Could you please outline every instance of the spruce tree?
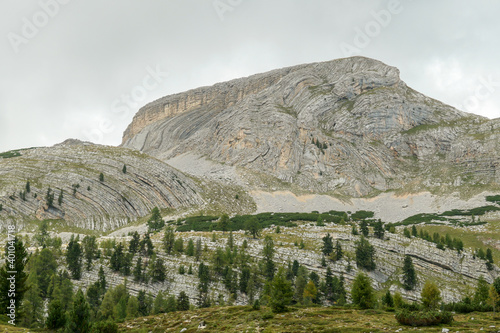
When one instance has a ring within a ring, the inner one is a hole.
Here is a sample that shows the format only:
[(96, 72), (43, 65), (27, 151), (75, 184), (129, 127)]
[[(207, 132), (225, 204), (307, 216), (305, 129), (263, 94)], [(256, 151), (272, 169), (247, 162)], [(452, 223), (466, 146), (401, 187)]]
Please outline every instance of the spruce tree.
[(125, 164), (122, 169), (122, 171), (125, 175), (127, 172), (127, 168)]
[(139, 282), (143, 281), (143, 275), (142, 260), (140, 256), (137, 260), (135, 267), (133, 271), (134, 280), (135, 282)]
[(42, 220), (39, 225), (34, 237), (36, 241), (37, 244), (43, 248), (47, 247), (50, 241), (50, 236), (48, 230), (48, 223), (46, 220)]
[(199, 261), (202, 254), (202, 245), (201, 240), (199, 237), (196, 241), (195, 253), (195, 257), (196, 261)]
[(92, 265), (92, 261), (96, 258), (97, 254), (97, 246), (96, 237), (94, 236), (85, 236), (82, 242), (83, 244), (84, 255), (86, 260), (86, 267), (87, 271), (90, 271)]
[(58, 199), (58, 205), (61, 206), (63, 202), (64, 194), (63, 196), (63, 191), (61, 188), (60, 193)]
[(159, 258), (157, 258), (153, 265), (152, 269), (150, 273), (151, 279), (153, 283), (156, 282), (164, 282), (166, 278), (166, 269), (164, 265), (163, 259)]
[(139, 316), (139, 312), (138, 307), (139, 309), (139, 303), (137, 297), (133, 296), (130, 296), (127, 303), (126, 312), (126, 317), (127, 319), (131, 319), (135, 318)]
[(407, 290), (413, 290), (417, 282), (417, 278), (416, 273), (411, 257), (408, 255), (406, 255), (404, 260), (403, 271), (403, 287)]
[(394, 306), (394, 301), (392, 296), (389, 290), (388, 289), (386, 293), (383, 297), (382, 300), (382, 304), (386, 306), (386, 307), (393, 308)]

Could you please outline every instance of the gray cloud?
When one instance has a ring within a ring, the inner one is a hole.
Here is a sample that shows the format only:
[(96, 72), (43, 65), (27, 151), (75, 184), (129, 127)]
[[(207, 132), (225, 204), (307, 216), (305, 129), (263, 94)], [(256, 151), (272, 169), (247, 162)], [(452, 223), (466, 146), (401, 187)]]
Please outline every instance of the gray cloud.
[[(294, 1), (276, 0), (174, 0), (154, 1), (110, 0), (104, 3), (94, 0), (53, 0), (25, 1), (5, 0), (0, 6), (0, 151), (24, 147), (51, 145), (70, 137), (116, 145), (120, 143), (122, 133), (139, 107), (156, 98), (196, 87), (286, 66), (345, 57), (347, 44), (357, 54), (375, 58), (399, 68), (403, 80), (415, 89), (458, 108), (492, 118), (500, 116), (500, 64), (498, 60), (500, 24), (495, 16), (500, 11), (500, 4), (491, 0), (467, 1), (438, 1), (298, 0)], [(149, 79), (151, 69), (169, 73), (156, 82)], [(38, 32), (31, 31), (25, 22), (39, 24)], [(135, 95), (128, 103), (124, 102), (126, 95)], [(13, 40), (20, 44), (13, 48)]]

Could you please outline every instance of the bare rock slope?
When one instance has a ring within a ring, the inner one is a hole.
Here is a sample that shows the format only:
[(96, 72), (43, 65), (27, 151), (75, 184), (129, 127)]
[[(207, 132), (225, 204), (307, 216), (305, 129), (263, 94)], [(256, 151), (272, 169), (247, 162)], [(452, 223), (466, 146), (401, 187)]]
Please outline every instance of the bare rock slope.
[[(153, 207), (176, 209), (201, 204), (200, 188), (189, 178), (162, 162), (143, 153), (126, 149), (88, 144), (69, 139), (62, 144), (47, 148), (36, 148), (19, 151), (20, 156), (0, 159), (0, 217), (2, 221), (13, 220), (20, 228), (30, 220), (54, 219), (65, 220), (69, 226), (102, 231), (115, 229), (150, 213)], [(54, 202), (50, 206), (47, 195), (50, 187)], [(26, 191), (26, 184), (29, 180), (30, 192)], [(99, 180), (102, 172), (103, 180)], [(62, 191), (62, 199), (58, 201)]]
[(468, 114), (418, 93), (409, 87), (400, 79), (398, 69), (368, 58), (354, 57), (326, 62), (295, 66), (201, 88), (162, 98), (147, 105), (140, 110), (124, 134), (122, 146), (140, 150), (165, 161), (174, 159), (186, 153), (206, 158), (214, 162), (265, 174), (308, 191), (355, 197), (373, 196), (381, 192), (398, 190), (408, 192), (467, 192), (478, 188), (492, 190), (498, 189), (498, 151), (499, 121)]

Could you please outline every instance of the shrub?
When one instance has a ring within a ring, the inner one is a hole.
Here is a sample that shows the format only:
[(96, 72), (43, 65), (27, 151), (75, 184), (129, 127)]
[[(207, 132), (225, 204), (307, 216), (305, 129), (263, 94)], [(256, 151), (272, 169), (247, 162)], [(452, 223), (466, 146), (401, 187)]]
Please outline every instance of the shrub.
[(428, 311), (409, 311), (405, 309), (397, 312), (395, 316), (397, 321), (401, 324), (411, 326), (430, 326), (442, 324), (449, 324), (454, 320), (453, 316), (450, 312)]
[(118, 332), (118, 328), (117, 324), (113, 322), (108, 320), (109, 321), (103, 321), (95, 322), (92, 327), (91, 332), (92, 333), (116, 333)]

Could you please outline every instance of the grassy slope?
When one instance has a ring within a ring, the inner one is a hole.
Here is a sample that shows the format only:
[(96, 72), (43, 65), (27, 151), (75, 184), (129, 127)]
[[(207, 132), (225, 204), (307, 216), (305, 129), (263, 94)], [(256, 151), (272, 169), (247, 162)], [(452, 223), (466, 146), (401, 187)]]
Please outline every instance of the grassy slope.
[(500, 220), (490, 220), (483, 231), (479, 231), (467, 230), (467, 228), (461, 228), (449, 226), (425, 225), (427, 226), (421, 227), (432, 235), (435, 231), (444, 236), (447, 232), (453, 239), (453, 237), (461, 239), (464, 243), (464, 247), (479, 248), (487, 249), (488, 247), (492, 249), (495, 264), (500, 265), (500, 248), (494, 246), (500, 242)]
[[(270, 319), (263, 319), (263, 315), (270, 311), (265, 307), (258, 311), (254, 311), (248, 306), (235, 306), (231, 307), (220, 307), (164, 314), (131, 320), (119, 325), (121, 332), (151, 332), (155, 333), (164, 332), (177, 332), (186, 327), (185, 333), (201, 331), (206, 332), (330, 332), (393, 332), (402, 327), (404, 332), (415, 328), (399, 325), (394, 317), (394, 313), (377, 310), (356, 310), (337, 308), (292, 308), (290, 312), (276, 315)], [(500, 316), (489, 313), (472, 313), (465, 315), (456, 315), (454, 323), (437, 327), (428, 327), (418, 328), (418, 332), (440, 332), (444, 326), (453, 332), (457, 331), (464, 332), (477, 332), (483, 327), (487, 333), (492, 325), (500, 326)], [(206, 328), (198, 331), (198, 326), (203, 320), (206, 324)]]

